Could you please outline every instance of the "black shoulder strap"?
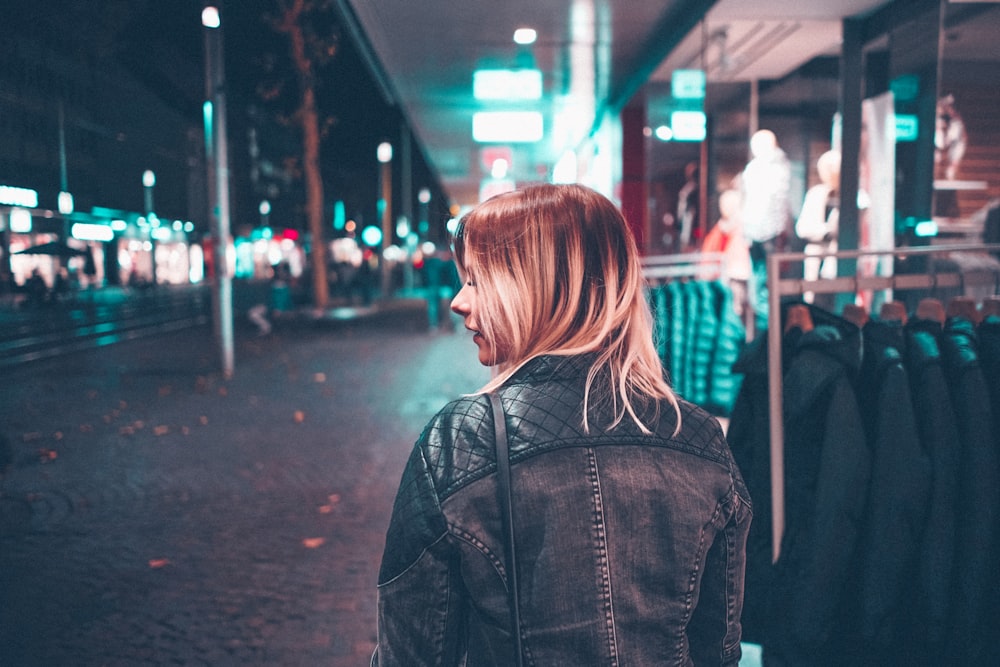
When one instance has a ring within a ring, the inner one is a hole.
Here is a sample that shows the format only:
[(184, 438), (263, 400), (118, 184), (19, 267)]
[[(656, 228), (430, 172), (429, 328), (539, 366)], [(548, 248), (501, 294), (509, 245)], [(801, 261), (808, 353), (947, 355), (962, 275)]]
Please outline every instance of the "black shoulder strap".
[(497, 463), (498, 500), (500, 505), (504, 534), (505, 559), (508, 576), (509, 594), (508, 593), (512, 628), (518, 666), (522, 666), (521, 626), (519, 608), (518, 582), (510, 481), (511, 477), (505, 415), (498, 394), (490, 392), (488, 396), (492, 405), (495, 428), (495, 440)]

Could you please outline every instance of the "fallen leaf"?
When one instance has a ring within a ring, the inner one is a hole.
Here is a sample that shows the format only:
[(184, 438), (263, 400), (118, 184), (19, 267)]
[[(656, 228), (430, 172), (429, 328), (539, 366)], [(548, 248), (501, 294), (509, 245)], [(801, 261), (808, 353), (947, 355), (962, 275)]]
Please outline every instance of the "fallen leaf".
[(322, 383), (326, 382), (326, 374), (321, 372), (318, 372), (314, 374), (314, 381), (317, 383)]
[(186, 436), (190, 434), (190, 428), (186, 426), (182, 426), (184, 427), (181, 427), (181, 433)]
[(151, 559), (148, 561), (149, 567), (153, 569), (157, 569), (162, 568), (170, 564), (169, 559), (163, 558), (158, 559)]
[(333, 504), (339, 503), (340, 499), (340, 495), (338, 494), (331, 494), (328, 496), (328, 500)]
[(302, 541), (303, 546), (310, 549), (314, 549), (320, 547), (325, 543), (325, 538), (319, 537), (313, 538), (304, 538)]
[(133, 427), (137, 430), (141, 430), (143, 429), (145, 425), (144, 421), (140, 420), (136, 420), (133, 424)]
[(133, 427), (129, 426), (122, 426), (119, 430), (119, 435), (133, 435), (135, 431)]
[(154, 435), (161, 436), (169, 433), (170, 429), (168, 425), (159, 425), (154, 428)]
[(61, 431), (57, 431), (53, 433), (53, 439), (58, 441), (62, 439), (63, 438), (63, 434)]
[(202, 425), (207, 425), (208, 423), (208, 417), (203, 415), (199, 417), (199, 423)]
[(326, 504), (328, 505), (322, 505), (318, 507), (319, 513), (324, 514), (328, 514), (332, 513), (333, 509), (332, 505)]
[(296, 410), (294, 414), (294, 419), (296, 423), (300, 423), (304, 422), (305, 418), (305, 413), (300, 410)]
[(228, 395), (228, 390), (226, 387), (222, 386), (223, 387), (219, 387), (218, 391), (219, 395), (224, 396)]
[(43, 463), (49, 462), (54, 460), (58, 457), (58, 453), (54, 450), (44, 448), (39, 450), (39, 454), (40, 458)]

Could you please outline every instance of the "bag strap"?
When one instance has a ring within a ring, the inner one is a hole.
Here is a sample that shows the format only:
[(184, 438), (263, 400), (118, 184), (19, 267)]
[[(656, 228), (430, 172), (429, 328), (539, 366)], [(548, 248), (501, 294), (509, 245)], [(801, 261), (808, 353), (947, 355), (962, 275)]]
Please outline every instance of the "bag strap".
[(497, 462), (497, 473), (498, 497), (504, 534), (504, 548), (509, 590), (508, 597), (517, 662), (518, 667), (523, 666), (517, 568), (510, 482), (511, 478), (509, 453), (505, 414), (499, 398), (495, 392), (488, 395), (492, 407), (495, 427), (495, 442)]

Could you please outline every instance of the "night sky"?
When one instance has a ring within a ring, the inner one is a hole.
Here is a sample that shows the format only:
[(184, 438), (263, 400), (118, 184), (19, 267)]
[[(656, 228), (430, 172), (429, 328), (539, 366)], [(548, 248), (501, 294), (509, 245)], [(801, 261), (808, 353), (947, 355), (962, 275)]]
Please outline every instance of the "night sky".
[[(200, 123), (201, 105), (205, 95), (204, 34), (200, 18), (203, 0), (49, 0), (9, 0), (4, 2), (10, 28), (31, 34), (55, 48), (69, 52), (75, 58), (98, 60), (112, 59), (120, 63), (193, 122)], [(375, 147), (383, 139), (397, 139), (400, 131), (399, 111), (385, 102), (345, 30), (340, 30), (336, 56), (322, 71), (318, 81), (318, 100), (327, 127), (322, 152), (328, 199), (356, 200), (358, 208), (374, 200), (376, 172)], [(260, 84), (269, 80), (264, 63), (274, 63), (278, 73), (269, 78), (294, 79), (287, 69), (287, 39), (270, 28), (263, 18), (276, 7), (278, 0), (233, 0), (221, 4), (226, 55), (227, 100), (231, 143), (240, 141), (249, 105), (261, 105)], [(266, 109), (269, 115), (298, 101), (296, 93), (283, 95), (281, 103)], [(264, 138), (289, 146), (287, 132), (274, 131)], [(233, 146), (230, 151), (237, 159), (246, 152)], [(256, 206), (256, 202), (233, 202), (234, 207)], [(329, 25), (317, 25), (317, 31), (329, 32)], [(414, 167), (420, 173), (424, 165)]]

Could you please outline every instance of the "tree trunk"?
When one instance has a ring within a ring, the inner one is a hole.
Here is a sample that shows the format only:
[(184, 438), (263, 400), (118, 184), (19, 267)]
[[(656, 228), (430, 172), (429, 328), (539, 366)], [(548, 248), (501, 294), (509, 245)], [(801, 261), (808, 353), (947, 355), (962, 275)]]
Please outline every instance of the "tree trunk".
[(296, 0), (285, 6), (281, 29), (288, 34), (301, 90), (301, 102), (297, 115), (302, 128), (303, 150), (303, 168), (306, 185), (306, 209), (311, 242), (310, 258), (312, 263), (314, 307), (325, 308), (329, 301), (329, 289), (327, 277), (326, 246), (323, 230), (323, 184), (320, 167), (320, 141), (319, 120), (313, 83), (312, 62), (306, 52), (305, 39), (300, 21), (304, 14), (305, 4), (304, 0)]

